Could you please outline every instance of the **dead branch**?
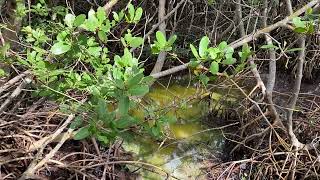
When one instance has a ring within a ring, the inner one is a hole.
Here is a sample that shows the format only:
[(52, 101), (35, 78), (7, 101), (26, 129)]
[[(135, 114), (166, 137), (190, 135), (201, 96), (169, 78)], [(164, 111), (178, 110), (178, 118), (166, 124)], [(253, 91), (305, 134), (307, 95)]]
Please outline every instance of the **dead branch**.
[(104, 10), (105, 9), (107, 15), (109, 15), (111, 11), (112, 7), (118, 3), (118, 0), (112, 0), (108, 1), (104, 6)]
[[(52, 149), (39, 163), (38, 161), (40, 157), (36, 158), (30, 164), (28, 168), (22, 175), (19, 179), (20, 180), (24, 180), (30, 178), (28, 177), (33, 177), (34, 174), (36, 170), (43, 166), (44, 164), (48, 162), (49, 158), (50, 160), (60, 148), (66, 140), (70, 138), (74, 129), (69, 128), (66, 134), (64, 134), (63, 138), (62, 136), (60, 142), (56, 145), (54, 149)], [(41, 149), (44, 149), (46, 145), (53, 141), (68, 125), (74, 118), (75, 116), (74, 114), (70, 114), (67, 119), (64, 123), (53, 135), (46, 139), (47, 140), (43, 142)], [(42, 150), (39, 150), (37, 156), (38, 156), (41, 154)]]
[(0, 114), (2, 114), (5, 110), (6, 107), (10, 104), (12, 100), (16, 98), (18, 96), (19, 96), (23, 89), (26, 85), (32, 82), (32, 80), (28, 78), (26, 78), (25, 81), (21, 82), (19, 86), (17, 86), (15, 90), (12, 93), (5, 101), (0, 107)]
[(0, 94), (6, 90), (11, 86), (13, 85), (23, 78), (31, 73), (30, 71), (26, 71), (13, 78), (6, 83), (2, 86), (0, 88)]

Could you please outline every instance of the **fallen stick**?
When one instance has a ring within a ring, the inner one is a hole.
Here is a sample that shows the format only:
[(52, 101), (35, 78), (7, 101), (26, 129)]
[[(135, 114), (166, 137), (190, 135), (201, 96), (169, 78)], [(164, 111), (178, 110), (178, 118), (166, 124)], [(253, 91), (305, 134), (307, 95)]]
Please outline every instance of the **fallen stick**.
[(10, 87), (11, 86), (16, 83), (20, 80), (32, 72), (29, 71), (26, 71), (13, 78), (6, 83), (2, 86), (0, 88), (0, 94)]
[(12, 93), (5, 101), (0, 107), (0, 116), (3, 113), (6, 108), (12, 101), (14, 99), (18, 96), (19, 96), (22, 91), (22, 90), (25, 86), (31, 82), (31, 79), (27, 78), (25, 81), (21, 82), (19, 86), (17, 86), (15, 90)]
[[(74, 130), (74, 129), (69, 128), (67, 132), (61, 138), (60, 142), (56, 145), (54, 149), (52, 149), (39, 163), (38, 160), (40, 159), (36, 158), (30, 163), (30, 164), (28, 168), (22, 175), (19, 179), (20, 180), (24, 180), (29, 178), (33, 176), (36, 170), (43, 166), (49, 159), (53, 157), (67, 139), (69, 139), (72, 134)], [(67, 119), (60, 128), (53, 133), (52, 136), (50, 136), (44, 140), (40, 150), (39, 150), (37, 155), (35, 156), (41, 156), (39, 155), (43, 150), (44, 148), (61, 134), (62, 132), (74, 118), (75, 116), (74, 114), (70, 114)]]

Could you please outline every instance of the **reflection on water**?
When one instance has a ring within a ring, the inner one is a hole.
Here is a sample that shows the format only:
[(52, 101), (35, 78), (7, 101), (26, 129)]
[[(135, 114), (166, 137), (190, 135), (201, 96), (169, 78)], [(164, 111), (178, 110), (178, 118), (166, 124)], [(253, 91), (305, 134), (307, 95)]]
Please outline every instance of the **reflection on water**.
[[(200, 132), (208, 128), (201, 124), (201, 119), (208, 111), (208, 104), (200, 101), (191, 101), (181, 106), (173, 106), (172, 111), (178, 118), (178, 122), (169, 126), (167, 136), (169, 137), (163, 142), (158, 142), (145, 137), (137, 137), (129, 142), (124, 142), (123, 146), (125, 150), (134, 153), (137, 159), (161, 167), (171, 175), (180, 179), (204, 179), (204, 173), (201, 169), (203, 166), (203, 160), (221, 153), (224, 143), (224, 139), (220, 133), (220, 131), (207, 131), (202, 133)], [(179, 85), (174, 85), (167, 89), (158, 87), (154, 88), (145, 98), (149, 98), (161, 108), (175, 104), (183, 104), (183, 101), (196, 95), (200, 95), (203, 92), (192, 87), (187, 88)], [(140, 168), (141, 179), (165, 179), (165, 177), (153, 172), (141, 169)], [(127, 166), (133, 171), (137, 169), (137, 167)]]

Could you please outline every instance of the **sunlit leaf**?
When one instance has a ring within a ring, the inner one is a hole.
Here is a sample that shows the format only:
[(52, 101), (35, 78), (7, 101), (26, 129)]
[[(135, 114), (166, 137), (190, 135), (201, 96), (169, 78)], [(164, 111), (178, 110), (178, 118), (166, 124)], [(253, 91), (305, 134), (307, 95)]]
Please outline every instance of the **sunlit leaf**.
[(66, 25), (71, 28), (72, 26), (73, 28), (73, 24), (75, 20), (75, 16), (72, 14), (68, 14), (66, 15), (64, 20)]
[(165, 47), (166, 43), (167, 43), (165, 35), (160, 31), (157, 31), (156, 33), (156, 37), (157, 41), (159, 44), (160, 48), (161, 48)]
[(59, 43), (55, 43), (51, 48), (51, 52), (55, 55), (59, 55), (63, 54), (67, 52), (71, 49), (71, 45), (67, 44), (64, 42), (57, 42)]
[(213, 61), (211, 64), (210, 68), (210, 72), (215, 75), (216, 74), (219, 72), (219, 64), (217, 62)]
[(74, 23), (73, 21), (75, 27), (78, 27), (84, 23), (86, 19), (86, 15), (82, 14), (79, 15), (75, 18)]
[(206, 36), (205, 36), (200, 40), (199, 49), (199, 53), (200, 57), (205, 58), (208, 47), (208, 46), (210, 42), (209, 38)]
[(138, 8), (137, 9), (135, 13), (135, 15), (133, 21), (137, 23), (138, 22), (139, 22), (141, 18), (143, 13), (143, 9), (140, 7)]

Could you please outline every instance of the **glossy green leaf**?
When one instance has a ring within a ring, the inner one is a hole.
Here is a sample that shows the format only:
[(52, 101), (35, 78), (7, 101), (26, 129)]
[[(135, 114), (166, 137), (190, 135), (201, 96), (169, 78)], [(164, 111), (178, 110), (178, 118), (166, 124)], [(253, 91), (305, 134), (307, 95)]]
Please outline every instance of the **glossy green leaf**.
[(98, 46), (100, 47), (89, 47), (87, 50), (88, 53), (93, 56), (96, 57), (100, 56), (102, 49), (102, 47)]
[(103, 42), (107, 42), (107, 36), (105, 32), (103, 31), (98, 31), (98, 35), (99, 39)]
[(157, 31), (156, 33), (156, 37), (157, 41), (159, 44), (160, 48), (161, 48), (165, 47), (166, 43), (167, 43), (165, 35), (160, 31)]
[(225, 59), (222, 63), (226, 65), (231, 65), (235, 63), (236, 61), (236, 59), (231, 57), (232, 58), (229, 58)]
[(106, 21), (107, 16), (106, 18), (106, 12), (104, 8), (103, 7), (99, 7), (97, 10), (97, 11), (96, 15), (100, 23), (102, 23), (105, 19)]
[(208, 49), (208, 52), (211, 59), (215, 60), (218, 56), (218, 55), (220, 52), (221, 51), (217, 48), (212, 48), (212, 47)]
[(86, 15), (82, 14), (79, 15), (75, 18), (74, 23), (73, 21), (75, 27), (78, 27), (84, 23), (86, 19)]
[(221, 50), (219, 51), (224, 51), (225, 49), (225, 47), (226, 49), (228, 45), (227, 42), (223, 41), (219, 43), (218, 48)]
[(168, 45), (172, 46), (176, 40), (177, 39), (177, 35), (174, 35), (170, 37), (167, 43), (168, 43)]
[(63, 54), (67, 52), (71, 49), (71, 45), (67, 44), (64, 42), (57, 42), (59, 43), (55, 43), (51, 48), (51, 52), (55, 55), (59, 55)]
[(128, 5), (128, 9), (130, 20), (132, 21), (133, 20), (135, 15), (135, 11), (134, 7), (131, 3)]
[(206, 56), (207, 51), (208, 47), (208, 46), (210, 42), (209, 38), (206, 36), (205, 36), (200, 40), (199, 49), (199, 54), (201, 58), (205, 58)]
[(66, 25), (71, 28), (72, 26), (73, 28), (73, 24), (75, 20), (75, 16), (72, 14), (68, 14), (66, 15), (64, 20)]
[(193, 54), (196, 58), (196, 59), (200, 59), (200, 57), (195, 47), (191, 44), (190, 43), (190, 48)]
[(87, 126), (82, 128), (74, 135), (73, 139), (74, 137), (74, 140), (81, 140), (86, 138), (90, 136), (91, 134), (89, 130), (89, 127)]
[(131, 96), (142, 96), (148, 93), (149, 91), (149, 86), (147, 85), (134, 85), (136, 86), (132, 86), (131, 89), (130, 87), (128, 91)]
[(217, 62), (213, 61), (210, 66), (210, 72), (214, 75), (216, 75), (219, 71), (219, 64)]
[(143, 38), (139, 37), (132, 37), (129, 43), (130, 47), (136, 48), (142, 45), (144, 41)]
[(292, 22), (296, 28), (300, 27), (301, 28), (306, 28), (306, 22), (301, 20), (301, 18), (299, 17), (294, 17), (292, 20)]
[(143, 9), (140, 7), (136, 9), (138, 10), (135, 11), (135, 15), (133, 21), (137, 23), (138, 22), (139, 22), (141, 18), (143, 13)]
[(99, 22), (97, 18), (96, 17), (95, 12), (92, 8), (88, 13), (88, 18), (86, 22), (85, 23), (85, 28), (89, 31), (93, 32), (96, 31), (96, 30), (99, 26)]
[(117, 12), (112, 12), (113, 14), (113, 19), (118, 22), (120, 21), (120, 20), (119, 16)]

